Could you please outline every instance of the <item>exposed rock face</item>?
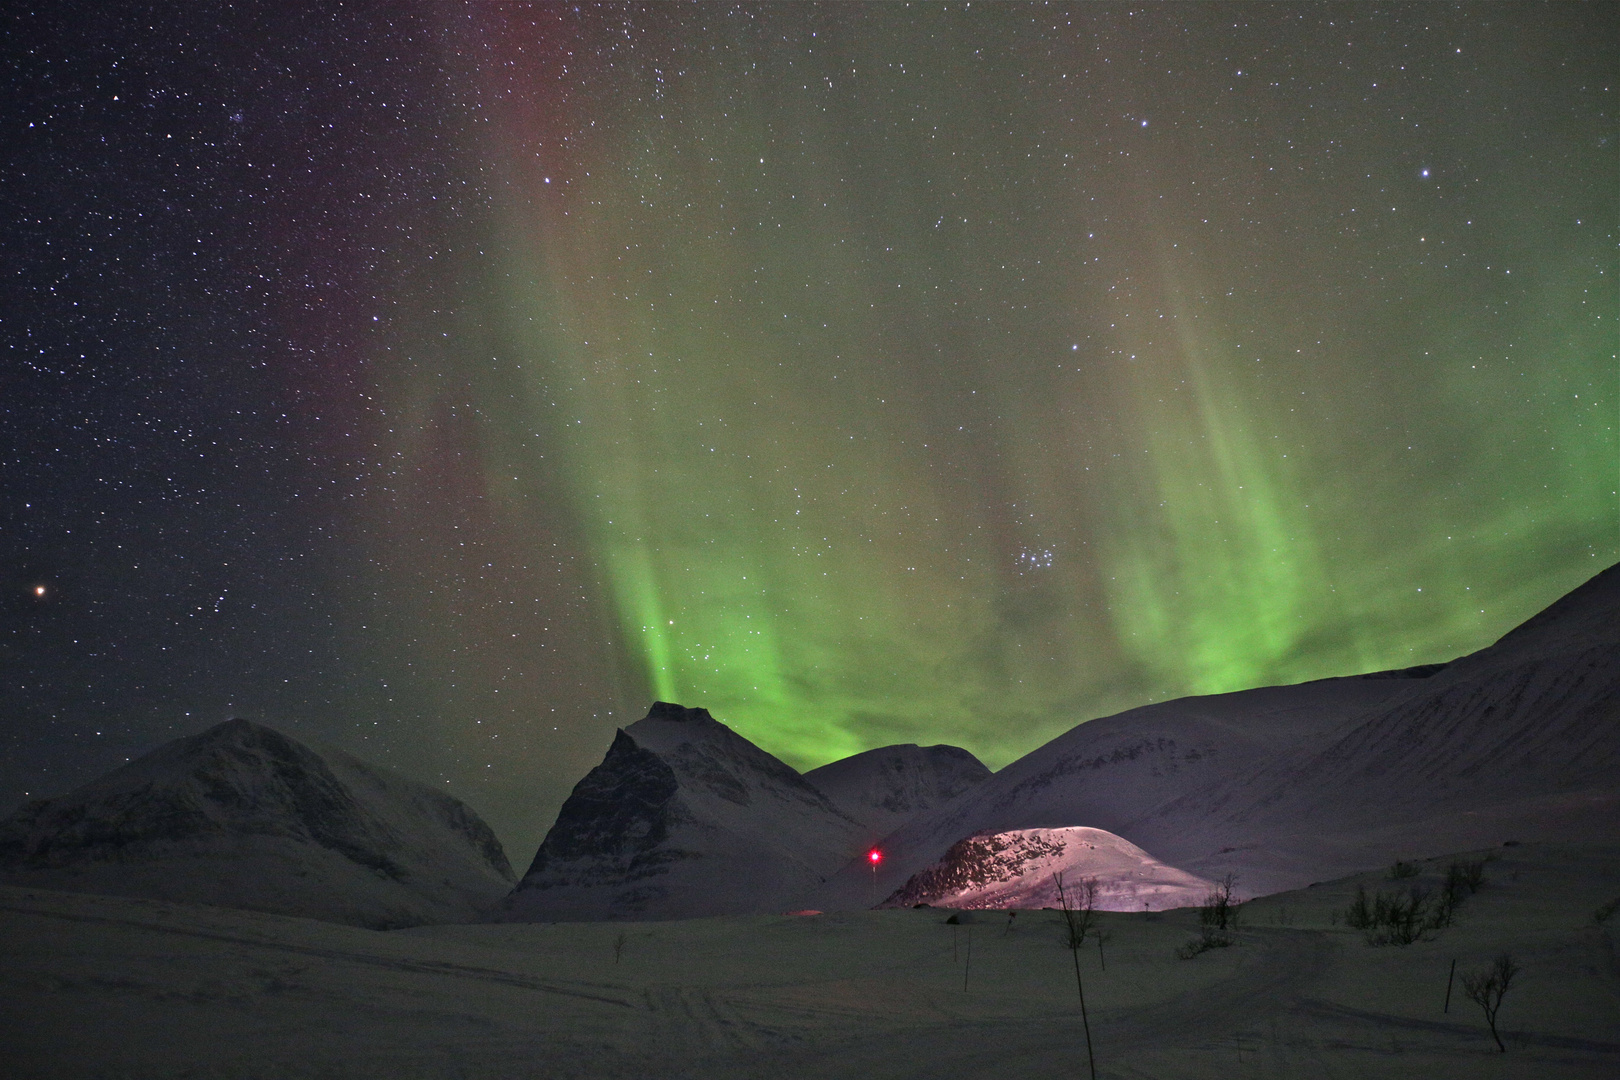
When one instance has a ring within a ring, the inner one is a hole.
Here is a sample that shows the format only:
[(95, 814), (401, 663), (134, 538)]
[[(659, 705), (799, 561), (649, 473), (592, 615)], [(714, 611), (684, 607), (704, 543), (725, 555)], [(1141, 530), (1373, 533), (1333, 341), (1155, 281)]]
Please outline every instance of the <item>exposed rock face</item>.
[(1088, 878), (1097, 882), (1094, 909), (1116, 911), (1158, 910), (1199, 904), (1214, 887), (1212, 882), (1163, 864), (1138, 847), (1107, 831), (1080, 827), (1066, 827), (976, 834), (954, 843), (937, 863), (917, 873), (883, 903), (887, 907), (909, 907), (916, 904), (971, 909), (1060, 907), (1056, 877), (1061, 874), (1071, 903), (1078, 904), (1078, 890)]
[(552, 868), (573, 867), (575, 883), (594, 885), (646, 877), (668, 862), (684, 857), (684, 852), (668, 847), (671, 819), (669, 803), (680, 787), (674, 771), (656, 754), (637, 745), (634, 739), (620, 730), (602, 763), (577, 784), (535, 857), (524, 880), (545, 880)]
[(618, 732), (604, 760), (575, 787), (540, 847), (531, 866), (498, 917), (516, 921), (664, 918), (800, 909), (827, 878), (861, 851), (867, 833), (798, 773), (712, 718), (706, 710), (658, 702), (644, 719)]
[(470, 808), (451, 796), (334, 750), (315, 750), (271, 728), (234, 719), (195, 736), (174, 741), (65, 796), (29, 803), (0, 825), (0, 877), (11, 883), (209, 903), (378, 927), (472, 920), (499, 901), (512, 882), (512, 871), (494, 833)]
[[(1087, 825), (1117, 834), (1190, 872), (1212, 879), (1235, 872), (1245, 893), (1292, 888), (1388, 860), (1499, 843), (1503, 839), (1620, 839), (1620, 566), (1601, 573), (1488, 648), (1445, 664), (1162, 703), (1082, 724), (1010, 765), (934, 813), (923, 815), (887, 838), (878, 886), (891, 891), (935, 863), (964, 836), (1061, 825)], [(818, 907), (855, 906), (871, 891), (870, 870), (853, 866), (837, 875)]]
[(934, 811), (988, 778), (992, 773), (965, 749), (947, 745), (921, 747), (915, 744), (901, 744), (866, 751), (807, 772), (803, 777), (829, 797), (840, 810), (868, 828), (871, 841), (876, 842), (925, 812)]

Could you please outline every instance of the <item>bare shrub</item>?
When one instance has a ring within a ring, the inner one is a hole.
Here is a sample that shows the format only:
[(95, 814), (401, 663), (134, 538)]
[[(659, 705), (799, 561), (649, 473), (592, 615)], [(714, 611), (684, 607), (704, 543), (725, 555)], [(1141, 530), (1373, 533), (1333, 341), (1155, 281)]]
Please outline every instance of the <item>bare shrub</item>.
[(1215, 948), (1229, 947), (1235, 943), (1232, 933), (1238, 926), (1241, 904), (1233, 899), (1236, 876), (1229, 873), (1208, 893), (1199, 909), (1200, 923), (1200, 935), (1177, 949), (1175, 954), (1182, 959), (1189, 959)]
[(1200, 936), (1192, 939), (1176, 950), (1176, 955), (1184, 960), (1193, 958), (1212, 949), (1229, 947), (1234, 944), (1234, 940), (1229, 933), (1210, 926), (1201, 927)]
[(1204, 904), (1200, 908), (1200, 921), (1203, 926), (1210, 926), (1221, 931), (1236, 928), (1242, 903), (1232, 900), (1236, 878), (1234, 874), (1229, 873), (1206, 895)]
[(1355, 898), (1342, 914), (1347, 926), (1365, 931), (1368, 945), (1407, 945), (1429, 938), (1437, 931), (1452, 924), (1458, 908), (1464, 900), (1479, 890), (1483, 883), (1484, 860), (1454, 861), (1448, 866), (1445, 880), (1438, 893), (1412, 884), (1406, 891), (1377, 892), (1369, 896), (1364, 885), (1358, 884)]
[(1060, 872), (1053, 875), (1068, 934), (1067, 947), (1074, 951), (1081, 948), (1095, 921), (1095, 907), (1100, 884), (1096, 877), (1084, 878), (1076, 885), (1065, 887), (1064, 874)]
[(1483, 886), (1486, 859), (1473, 860), (1453, 862), (1448, 868), (1448, 880), (1455, 879), (1461, 887), (1465, 887), (1470, 896)]
[(1369, 901), (1364, 884), (1358, 884), (1356, 898), (1346, 910), (1344, 916), (1346, 924), (1352, 928), (1365, 930), (1374, 928), (1376, 924), (1373, 905)]
[(1094, 918), (1098, 884), (1096, 877), (1083, 879), (1075, 896), (1065, 889), (1063, 873), (1053, 874), (1057, 895), (1067, 931), (1067, 945), (1072, 955), (1080, 1007), (1087, 1044), (1091, 1080), (1096, 1078), (1095, 1062), (1079, 962), (1079, 952)]
[(1390, 880), (1400, 880), (1419, 876), (1420, 868), (1416, 862), (1408, 862), (1397, 860), (1390, 868), (1387, 875)]
[(1456, 911), (1463, 901), (1478, 891), (1483, 883), (1484, 860), (1454, 861), (1448, 866), (1445, 880), (1435, 907), (1433, 922), (1434, 928), (1449, 926), (1454, 920)]
[(1504, 953), (1498, 956), (1491, 967), (1471, 974), (1465, 974), (1462, 981), (1465, 995), (1482, 1007), (1489, 1029), (1501, 1052), (1507, 1052), (1497, 1028), (1497, 1015), (1503, 999), (1519, 969), (1509, 954)]

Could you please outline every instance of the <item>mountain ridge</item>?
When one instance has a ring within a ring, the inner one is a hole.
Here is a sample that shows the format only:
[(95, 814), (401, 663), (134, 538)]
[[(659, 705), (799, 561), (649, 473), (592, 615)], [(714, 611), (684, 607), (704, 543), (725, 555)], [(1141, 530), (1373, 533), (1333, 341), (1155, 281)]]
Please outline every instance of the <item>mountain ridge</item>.
[(263, 724), (237, 719), (168, 743), (64, 795), (26, 803), (0, 825), (0, 873), (8, 882), (212, 903), (377, 927), (475, 918), (509, 889), (513, 874), (495, 833), (464, 802), (339, 750), (314, 748)]

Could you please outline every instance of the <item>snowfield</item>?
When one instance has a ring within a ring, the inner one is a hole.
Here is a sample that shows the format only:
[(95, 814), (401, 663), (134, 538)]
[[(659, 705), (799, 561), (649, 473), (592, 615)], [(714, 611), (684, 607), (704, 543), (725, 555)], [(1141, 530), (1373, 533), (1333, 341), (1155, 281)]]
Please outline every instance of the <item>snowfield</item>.
[[(648, 923), (481, 924), (382, 931), (223, 908), (5, 886), (0, 892), (0, 1048), (9, 1078), (311, 1077), (618, 1078), (986, 1078), (1087, 1075), (1072, 963), (1055, 912), (963, 912), (953, 927), (942, 909), (883, 910), (802, 917), (744, 915)], [(1374, 948), (1341, 917), (1360, 883), (1372, 891), (1436, 886), (1449, 858), (1418, 863), (1419, 876), (1391, 882), (1386, 868), (1245, 904), (1235, 945), (1181, 961), (1174, 950), (1197, 933), (1197, 911), (1102, 914), (1103, 948), (1090, 940), (1079, 956), (1100, 1076), (1116, 1078), (1299, 1077), (1612, 1077), (1620, 1074), (1620, 974), (1614, 953), (1620, 915), (1593, 916), (1620, 893), (1620, 843), (1497, 847), (1468, 856), (1488, 859), (1483, 887), (1431, 941)], [(1478, 1008), (1461, 995), (1460, 977), (1505, 950), (1523, 969), (1500, 1011), (1508, 1053), (1497, 1053)], [(1446, 977), (1455, 958), (1460, 976), (1445, 1012)]]

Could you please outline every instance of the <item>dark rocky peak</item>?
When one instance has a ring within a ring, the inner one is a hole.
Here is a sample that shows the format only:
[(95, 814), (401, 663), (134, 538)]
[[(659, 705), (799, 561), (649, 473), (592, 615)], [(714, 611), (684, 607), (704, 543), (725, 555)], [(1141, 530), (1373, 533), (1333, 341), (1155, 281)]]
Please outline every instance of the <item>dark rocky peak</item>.
[(827, 805), (824, 796), (795, 770), (712, 717), (707, 710), (656, 701), (646, 717), (624, 730), (635, 745), (658, 755), (681, 778), (683, 788), (701, 790), (745, 807), (759, 791), (768, 790), (780, 798)]
[(680, 723), (717, 723), (707, 709), (700, 707), (687, 708), (678, 704), (661, 701), (655, 701), (644, 719)]
[(522, 921), (617, 918), (666, 918), (804, 908), (821, 885), (860, 851), (865, 831), (794, 770), (711, 717), (707, 711), (659, 701), (643, 719), (618, 732), (603, 761), (575, 786), (501, 917)]
[(595, 860), (590, 872), (600, 877), (631, 873), (666, 841), (669, 824), (669, 804), (680, 786), (674, 770), (658, 755), (637, 745), (634, 739), (621, 728), (600, 765), (577, 783), (537, 852), (526, 876), (532, 879), (558, 863)]

